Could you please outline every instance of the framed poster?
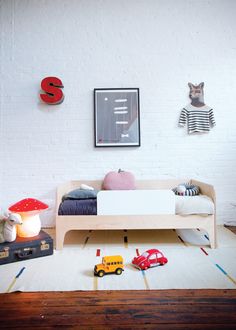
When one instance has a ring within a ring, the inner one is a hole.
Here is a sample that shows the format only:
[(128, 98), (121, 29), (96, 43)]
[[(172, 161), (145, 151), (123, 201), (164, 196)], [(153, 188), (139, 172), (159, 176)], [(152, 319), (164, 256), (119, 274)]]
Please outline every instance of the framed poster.
[(119, 147), (123, 146), (128, 147), (140, 146), (140, 122), (139, 99), (139, 88), (121, 88), (119, 89), (113, 88), (111, 89), (94, 89), (94, 113), (95, 143), (95, 147)]

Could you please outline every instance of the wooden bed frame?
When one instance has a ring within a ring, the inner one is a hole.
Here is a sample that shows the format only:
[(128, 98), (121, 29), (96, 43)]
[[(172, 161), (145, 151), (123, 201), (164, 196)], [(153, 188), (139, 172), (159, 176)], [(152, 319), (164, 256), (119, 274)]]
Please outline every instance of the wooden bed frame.
[[(206, 230), (209, 236), (209, 240), (211, 248), (216, 248), (216, 208), (215, 210), (215, 214), (206, 216), (194, 215), (183, 216), (170, 214), (170, 215), (107, 215), (91, 215), (80, 216), (82, 215), (66, 216), (56, 215), (56, 249), (59, 250), (63, 248), (64, 238), (66, 233), (71, 230), (121, 230), (125, 229), (129, 230), (142, 229), (192, 229), (200, 228)], [(171, 189), (184, 182), (188, 182), (199, 186), (202, 194), (206, 195), (212, 199), (215, 206), (216, 204), (214, 186), (195, 180), (143, 180), (141, 181), (136, 181), (136, 189)], [(72, 190), (78, 188), (83, 182), (99, 190), (101, 189), (102, 181), (100, 180), (94, 181), (84, 180), (82, 181), (70, 181), (58, 187), (57, 192), (57, 212), (62, 199), (62, 196)]]

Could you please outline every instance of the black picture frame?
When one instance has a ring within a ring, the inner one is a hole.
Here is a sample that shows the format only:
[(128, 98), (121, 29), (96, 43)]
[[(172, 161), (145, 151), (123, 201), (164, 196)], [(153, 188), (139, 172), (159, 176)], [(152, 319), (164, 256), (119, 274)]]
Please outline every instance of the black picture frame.
[(140, 111), (139, 88), (94, 88), (94, 133), (95, 147), (140, 147), (141, 143), (140, 138)]

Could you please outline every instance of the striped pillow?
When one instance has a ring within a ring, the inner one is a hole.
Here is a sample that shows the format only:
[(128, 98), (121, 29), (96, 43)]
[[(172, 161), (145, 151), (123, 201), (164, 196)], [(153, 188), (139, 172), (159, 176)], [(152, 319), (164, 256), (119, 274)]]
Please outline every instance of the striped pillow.
[[(200, 188), (198, 186), (188, 183), (183, 183), (176, 187), (171, 190), (177, 195), (190, 196), (194, 196), (199, 195), (200, 191)], [(186, 188), (183, 192), (178, 189), (181, 185), (182, 186)]]

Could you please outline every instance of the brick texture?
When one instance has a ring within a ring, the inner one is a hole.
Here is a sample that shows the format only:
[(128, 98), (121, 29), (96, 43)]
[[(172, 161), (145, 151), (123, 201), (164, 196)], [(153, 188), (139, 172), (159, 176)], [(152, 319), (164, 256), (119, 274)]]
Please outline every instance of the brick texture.
[[(236, 110), (234, 98), (236, 87), (236, 2), (215, 0), (204, 1), (122, 0), (118, 1), (100, 0), (70, 0), (46, 1), (40, 0), (0, 1), (0, 129), (0, 167), (1, 173), (0, 206), (6, 208), (20, 199), (28, 197), (35, 197), (49, 204), (51, 208), (42, 215), (43, 226), (54, 225), (56, 187), (67, 180), (76, 179), (101, 179), (108, 171), (120, 168), (132, 171), (137, 179), (172, 178), (195, 178), (215, 185), (217, 196), (217, 223), (236, 223), (236, 178), (235, 174), (236, 156)], [(93, 113), (93, 88), (140, 87), (141, 148), (94, 148)], [(188, 81), (195, 83), (205, 82), (205, 102), (214, 109), (217, 126), (207, 135), (188, 135), (185, 128), (179, 128), (177, 124), (181, 108), (188, 103)], [(65, 100), (61, 105), (49, 106), (41, 103), (39, 97), (41, 79), (49, 75), (58, 76), (64, 83)]]

